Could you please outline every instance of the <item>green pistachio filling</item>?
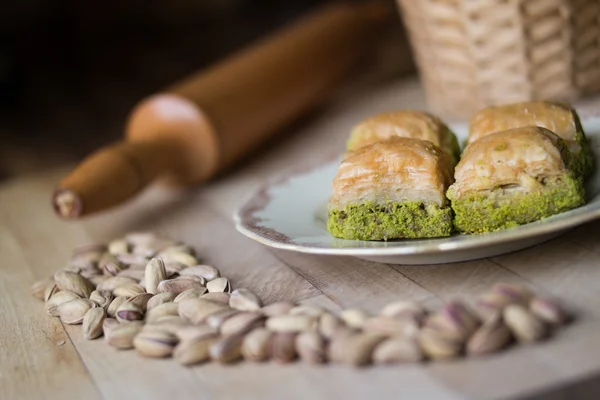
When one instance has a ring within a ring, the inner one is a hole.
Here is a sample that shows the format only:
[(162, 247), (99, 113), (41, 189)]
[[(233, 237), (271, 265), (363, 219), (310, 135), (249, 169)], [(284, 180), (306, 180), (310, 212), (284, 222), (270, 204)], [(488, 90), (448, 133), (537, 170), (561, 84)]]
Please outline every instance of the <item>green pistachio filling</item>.
[(583, 179), (590, 175), (593, 171), (594, 165), (594, 161), (589, 141), (584, 134), (579, 123), (578, 125), (578, 130), (575, 135), (575, 142), (581, 146), (581, 150), (577, 154), (571, 153), (571, 158), (569, 166), (570, 168), (575, 174)]
[(585, 204), (585, 198), (583, 186), (580, 179), (573, 178), (570, 174), (545, 184), (543, 189), (527, 193), (509, 192), (502, 188), (496, 188), (488, 192), (469, 194), (456, 200), (450, 190), (448, 194), (452, 202), (452, 208), (455, 214), (454, 225), (456, 229), (464, 233), (482, 233), (500, 230), (517, 226), (558, 214)]
[(341, 209), (332, 208), (329, 212), (328, 228), (332, 235), (338, 238), (360, 240), (383, 240), (403, 238), (427, 238), (449, 236), (452, 231), (452, 212), (450, 207), (441, 207), (435, 204), (426, 204), (418, 202), (408, 202), (402, 203), (389, 201), (383, 205), (372, 201), (362, 203), (350, 204)]

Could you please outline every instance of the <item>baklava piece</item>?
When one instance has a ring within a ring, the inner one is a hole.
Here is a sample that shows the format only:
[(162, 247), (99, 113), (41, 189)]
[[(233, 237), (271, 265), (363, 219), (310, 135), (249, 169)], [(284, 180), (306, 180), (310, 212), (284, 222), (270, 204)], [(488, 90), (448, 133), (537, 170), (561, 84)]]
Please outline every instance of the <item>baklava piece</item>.
[(491, 133), (526, 126), (538, 126), (548, 129), (565, 141), (570, 151), (569, 167), (573, 170), (578, 177), (585, 178), (593, 171), (593, 158), (588, 140), (585, 135), (578, 116), (575, 110), (566, 104), (554, 102), (536, 101), (489, 107), (480, 111), (472, 117), (470, 125), (469, 144)]
[(453, 165), (450, 156), (429, 141), (407, 138), (393, 137), (386, 140), (377, 142), (346, 153), (333, 183), (333, 194), (329, 203), (328, 229), (334, 236), (346, 239), (369, 240), (384, 240), (402, 238), (426, 238), (448, 236), (452, 233), (452, 212), (445, 193), (452, 180), (452, 171)]
[(461, 160), (455, 170), (455, 183), (451, 185), (447, 192), (455, 214), (454, 227), (463, 233), (481, 233), (505, 229), (534, 221), (578, 207), (585, 203), (583, 184), (568, 167), (569, 150), (563, 140), (545, 128), (529, 126), (488, 134), (471, 143), (465, 150)]
[(347, 150), (355, 150), (363, 146), (395, 136), (409, 138), (427, 140), (431, 142), (449, 154), (456, 164), (460, 156), (460, 148), (456, 137), (450, 129), (438, 118), (425, 112), (409, 110), (398, 111), (381, 114), (368, 119), (359, 124), (352, 130), (350, 138), (347, 144)]

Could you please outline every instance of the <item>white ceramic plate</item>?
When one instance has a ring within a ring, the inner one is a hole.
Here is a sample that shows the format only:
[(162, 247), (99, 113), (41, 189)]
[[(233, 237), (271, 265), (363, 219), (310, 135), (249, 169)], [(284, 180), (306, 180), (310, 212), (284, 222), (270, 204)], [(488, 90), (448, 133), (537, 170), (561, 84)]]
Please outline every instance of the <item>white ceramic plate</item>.
[[(600, 218), (600, 167), (596, 164), (596, 170), (586, 185), (588, 205), (539, 221), (503, 231), (479, 235), (468, 235), (456, 234), (447, 238), (380, 241), (360, 241), (337, 239), (330, 235), (326, 229), (327, 205), (339, 159), (305, 173), (292, 175), (260, 188), (235, 214), (236, 227), (241, 233), (266, 245), (281, 249), (317, 254), (355, 256), (366, 260), (396, 264), (430, 264), (454, 262), (487, 257), (522, 249), (549, 240), (583, 223)], [(590, 116), (582, 120), (585, 131), (591, 141), (596, 161), (600, 159), (600, 117)], [(452, 126), (461, 142), (466, 138), (467, 132), (466, 126)]]

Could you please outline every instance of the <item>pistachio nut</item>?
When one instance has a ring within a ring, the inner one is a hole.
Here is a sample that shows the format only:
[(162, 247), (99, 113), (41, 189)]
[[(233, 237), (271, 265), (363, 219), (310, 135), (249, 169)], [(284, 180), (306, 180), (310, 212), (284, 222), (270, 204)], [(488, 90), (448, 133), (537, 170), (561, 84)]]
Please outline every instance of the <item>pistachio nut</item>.
[(217, 330), (213, 328), (206, 325), (188, 325), (182, 325), (178, 327), (174, 331), (175, 335), (179, 338), (180, 341), (186, 341), (199, 340), (209, 338), (215, 338), (219, 336), (219, 334)]
[(547, 334), (547, 329), (542, 320), (522, 306), (515, 304), (509, 304), (503, 311), (503, 317), (505, 323), (515, 337), (519, 342), (528, 343), (540, 340)]
[(145, 278), (145, 272), (144, 270), (128, 268), (119, 272), (116, 276), (118, 276), (130, 278), (136, 280), (134, 281), (139, 281)]
[(207, 293), (201, 296), (202, 299), (210, 301), (227, 305), (229, 304), (229, 297), (230, 297), (229, 293), (219, 292), (215, 292), (213, 293)]
[(135, 337), (133, 340), (133, 344), (138, 353), (147, 357), (154, 357), (158, 358), (170, 356), (173, 352), (174, 348), (178, 344), (178, 340), (176, 336), (165, 331), (157, 330), (141, 330)]
[(117, 310), (127, 301), (127, 298), (126, 298), (122, 296), (116, 296), (111, 302), (106, 310), (108, 316), (115, 319)]
[(368, 313), (363, 310), (350, 308), (345, 310), (340, 313), (340, 318), (350, 327), (360, 329), (364, 323), (369, 317)]
[(165, 292), (167, 293), (162, 293), (156, 294), (149, 299), (147, 303), (147, 310), (149, 310), (159, 305), (164, 303), (173, 302), (174, 300), (177, 296), (177, 294), (170, 292)]
[(123, 285), (116, 288), (113, 292), (113, 296), (121, 296), (129, 298), (142, 294), (146, 293), (144, 288), (138, 284), (134, 283)]
[(372, 354), (373, 362), (376, 364), (407, 363), (411, 363), (418, 362), (424, 359), (424, 355), (418, 343), (414, 338), (400, 337), (393, 337), (385, 340), (377, 345)]
[(215, 329), (219, 330), (225, 321), (229, 318), (240, 313), (240, 311), (233, 309), (224, 309), (224, 310), (216, 312), (210, 315), (206, 319), (206, 324)]
[(291, 309), (295, 307), (295, 304), (291, 302), (287, 302), (278, 302), (267, 305), (261, 308), (261, 312), (268, 317), (270, 317), (288, 314)]
[(178, 294), (173, 301), (176, 303), (188, 298), (198, 298), (207, 293), (207, 289), (205, 287), (201, 287), (199, 288), (194, 288), (186, 290)]
[(91, 293), (94, 289), (94, 285), (87, 279), (77, 273), (65, 271), (57, 271), (54, 275), (54, 280), (57, 286), (60, 291), (69, 291), (74, 293), (83, 298), (88, 298)]
[(110, 277), (99, 283), (96, 289), (99, 290), (104, 290), (112, 292), (117, 288), (124, 285), (131, 284), (135, 284), (139, 282), (131, 278), (126, 277), (122, 276), (110, 276)]
[(275, 332), (270, 341), (270, 353), (271, 359), (279, 363), (287, 363), (295, 360), (297, 356), (296, 347), (296, 341), (297, 333), (293, 332)]
[(129, 303), (125, 301), (117, 310), (115, 314), (116, 320), (122, 323), (127, 322), (134, 321), (143, 320), (144, 314), (140, 307), (132, 303)]
[[(165, 263), (165, 268), (167, 272), (167, 275), (170, 276), (176, 274), (182, 276), (181, 272), (187, 268), (189, 268), (185, 265), (180, 263), (174, 262), (169, 262)], [(186, 275), (184, 276), (189, 276), (190, 275)]]
[(117, 255), (122, 254), (129, 253), (129, 243), (124, 239), (118, 239), (111, 241), (108, 245), (108, 252), (113, 255)]
[(113, 276), (122, 270), (127, 268), (118, 258), (113, 255), (109, 253), (105, 253), (99, 261), (98, 264), (98, 268), (103, 271), (107, 274)]
[(272, 331), (281, 333), (286, 332), (292, 332), (313, 331), (317, 329), (318, 325), (318, 320), (313, 317), (305, 315), (281, 315), (273, 317), (267, 319), (266, 326)]
[(102, 324), (102, 329), (105, 336), (106, 336), (107, 332), (108, 332), (114, 329), (120, 325), (118, 321), (117, 320), (113, 318), (105, 317)]
[(113, 296), (109, 291), (96, 290), (91, 293), (89, 298), (90, 300), (95, 302), (97, 305), (105, 310), (107, 310), (114, 297)]
[(225, 319), (220, 328), (221, 335), (247, 334), (246, 333), (255, 328), (260, 326), (264, 326), (265, 316), (257, 312), (241, 312), (226, 319)]
[(548, 298), (535, 297), (530, 300), (529, 307), (532, 314), (533, 314), (543, 321), (551, 325), (564, 325), (568, 320), (568, 314), (558, 302)]
[[(99, 276), (103, 276), (101, 271), (97, 268), (92, 266), (91, 267), (87, 267), (83, 269), (79, 272), (81, 276), (91, 281), (91, 277), (92, 278)], [(91, 283), (95, 286), (93, 282)]]
[(533, 295), (530, 290), (521, 285), (512, 285), (504, 283), (499, 283), (494, 285), (491, 290), (481, 295), (477, 301), (477, 307), (485, 314), (491, 315), (495, 311), (500, 311), (509, 304), (518, 304), (526, 306)]
[(273, 333), (264, 327), (258, 327), (249, 332), (244, 338), (242, 343), (241, 352), (244, 358), (249, 361), (255, 361), (255, 362), (267, 360), (270, 356), (271, 340)]
[(177, 302), (179, 315), (195, 324), (198, 324), (205, 321), (208, 316), (212, 314), (225, 309), (229, 309), (229, 307), (223, 304), (205, 300), (202, 298), (193, 298)]
[(219, 277), (206, 283), (206, 287), (210, 293), (214, 292), (218, 293), (221, 292), (226, 293), (230, 293), (231, 291), (231, 287), (230, 283), (228, 279), (223, 277)]
[(157, 250), (152, 244), (148, 245), (138, 245), (133, 247), (131, 251), (132, 253), (133, 254), (149, 258), (155, 257), (157, 254)]
[(218, 339), (210, 346), (209, 352), (212, 360), (222, 363), (229, 363), (234, 362), (241, 358), (241, 347), (243, 340), (243, 335), (231, 335), (229, 336), (225, 336)]
[(455, 358), (461, 355), (463, 345), (463, 340), (459, 339), (455, 336), (451, 335), (446, 331), (426, 326), (422, 329), (420, 331), (417, 338), (421, 348), (426, 355), (432, 359), (442, 360)]
[(157, 289), (159, 294), (160, 293), (170, 292), (179, 294), (185, 291), (192, 289), (204, 289), (203, 283), (197, 280), (192, 276), (188, 276), (186, 277), (179, 277), (171, 279), (164, 280), (159, 283)]
[(210, 348), (214, 345), (217, 340), (216, 336), (208, 338), (196, 339), (182, 341), (174, 348), (173, 356), (177, 362), (183, 365), (192, 365), (208, 361), (210, 358)]
[(318, 332), (303, 332), (298, 334), (295, 340), (296, 351), (300, 359), (311, 364), (318, 364), (326, 362), (326, 341)]
[(533, 292), (523, 285), (502, 283), (497, 283), (492, 287), (491, 291), (502, 294), (507, 297), (512, 299), (512, 303), (524, 305), (528, 304), (533, 296)]
[(174, 262), (179, 263), (185, 265), (189, 267), (191, 266), (195, 266), (199, 264), (198, 260), (192, 255), (184, 252), (176, 251), (172, 251), (161, 253), (161, 257), (165, 263), (169, 263)]
[(466, 347), (467, 354), (472, 355), (481, 355), (495, 352), (507, 346), (511, 340), (511, 332), (504, 323), (500, 312), (496, 312), (482, 324), (480, 328), (469, 338)]
[(360, 332), (339, 336), (334, 336), (330, 343), (328, 350), (328, 356), (331, 361), (354, 366), (362, 366), (371, 363), (372, 359), (372, 353), (375, 348), (385, 337), (364, 332)]
[(184, 244), (178, 243), (179, 244), (174, 244), (167, 246), (160, 251), (159, 256), (162, 254), (174, 252), (180, 252), (189, 254), (194, 256), (195, 255), (195, 251), (193, 247)]
[(133, 341), (137, 334), (141, 331), (143, 324), (141, 321), (134, 321), (117, 325), (112, 325), (109, 329), (105, 323), (104, 335), (105, 339), (110, 346), (122, 349), (129, 349), (133, 347)]
[(480, 326), (480, 321), (476, 314), (460, 301), (452, 301), (447, 304), (437, 313), (428, 317), (425, 322), (425, 326), (433, 327), (434, 329), (444, 331), (446, 335), (451, 336), (459, 340), (465, 340)]
[(367, 332), (384, 336), (394, 336), (415, 337), (419, 330), (419, 326), (416, 320), (412, 318), (393, 318), (381, 316), (373, 317), (366, 320), (363, 324), (362, 329)]
[(147, 263), (145, 270), (145, 276), (144, 274), (146, 290), (148, 293), (157, 294), (158, 292), (158, 287), (159, 283), (166, 279), (166, 272), (165, 265), (162, 259), (154, 258)]
[(194, 275), (199, 276), (203, 278), (207, 281), (211, 281), (219, 277), (220, 277), (220, 271), (216, 268), (212, 266), (208, 265), (194, 265), (179, 271), (179, 274), (182, 276)]
[(96, 288), (103, 282), (109, 278), (109, 276), (98, 274), (99, 275), (94, 275), (87, 277), (86, 277)]
[(306, 305), (301, 304), (296, 306), (289, 310), (288, 315), (301, 315), (308, 316), (318, 318), (324, 313), (328, 311), (323, 308), (314, 306)]
[(229, 301), (229, 307), (242, 311), (257, 311), (261, 309), (262, 305), (262, 301), (258, 296), (248, 289), (240, 288), (233, 291), (230, 296)]
[(153, 297), (153, 295), (149, 293), (141, 293), (137, 295), (129, 298), (128, 297), (127, 301), (136, 305), (143, 311), (145, 312), (147, 308), (147, 304), (149, 300)]
[(77, 324), (81, 324), (86, 313), (92, 308), (96, 307), (95, 303), (88, 299), (81, 298), (77, 298), (67, 302), (60, 304), (57, 309), (58, 314), (60, 318), (63, 323), (73, 325)]
[(416, 302), (410, 301), (397, 301), (388, 304), (381, 309), (380, 315), (384, 317), (404, 319), (405, 318), (414, 319), (420, 324), (423, 320), (427, 313), (427, 310), (420, 304)]
[(150, 323), (155, 322), (161, 317), (167, 315), (178, 315), (178, 303), (168, 302), (168, 303), (164, 303), (153, 308), (147, 311), (146, 318), (145, 317), (146, 323)]
[(59, 290), (56, 284), (55, 284), (52, 279), (52, 283), (45, 287), (43, 300), (46, 302), (56, 293), (60, 291)]
[(136, 254), (126, 253), (122, 253), (124, 254), (120, 254), (116, 255), (116, 258), (122, 263), (129, 266), (129, 269), (131, 269), (133, 265), (141, 265), (145, 268), (146, 265), (148, 261), (148, 258), (142, 255)]
[(58, 312), (58, 308), (61, 304), (80, 298), (77, 294), (69, 291), (61, 291), (56, 293), (45, 303), (45, 307), (47, 312), (50, 316), (59, 316)]
[(336, 316), (328, 312), (325, 312), (319, 317), (318, 330), (321, 335), (327, 339), (331, 339), (336, 331), (341, 328), (346, 326), (342, 320)]
[(144, 326), (151, 327), (157, 327), (161, 329), (175, 334), (178, 330), (184, 327), (193, 326), (187, 321), (177, 315), (163, 315), (158, 317), (150, 323), (148, 323)]
[(87, 311), (83, 318), (82, 324), (82, 329), (83, 335), (85, 339), (90, 340), (95, 339), (99, 337), (103, 334), (103, 323), (105, 319), (106, 315), (104, 309), (100, 307), (94, 307)]

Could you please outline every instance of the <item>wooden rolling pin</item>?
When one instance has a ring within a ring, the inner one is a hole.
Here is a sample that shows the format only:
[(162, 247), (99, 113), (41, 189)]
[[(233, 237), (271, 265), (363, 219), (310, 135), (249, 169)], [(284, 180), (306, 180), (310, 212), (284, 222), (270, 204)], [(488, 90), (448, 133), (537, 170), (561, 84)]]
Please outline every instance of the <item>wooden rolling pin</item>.
[(197, 184), (210, 178), (239, 159), (283, 126), (311, 108), (331, 90), (369, 49), (385, 19), (392, 14), (386, 1), (332, 4), (324, 7), (271, 37), (178, 84), (144, 100), (134, 109), (127, 124), (125, 140), (100, 150), (89, 157), (59, 184), (51, 203), (62, 218), (76, 218), (114, 206), (132, 197), (157, 178), (181, 185)]

